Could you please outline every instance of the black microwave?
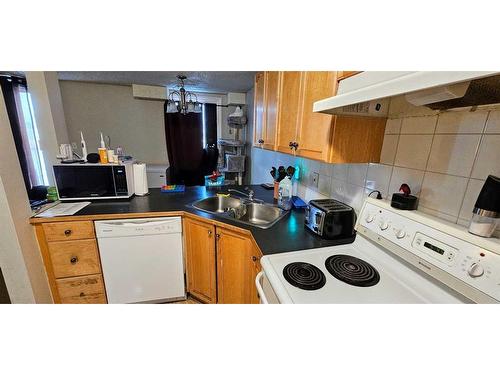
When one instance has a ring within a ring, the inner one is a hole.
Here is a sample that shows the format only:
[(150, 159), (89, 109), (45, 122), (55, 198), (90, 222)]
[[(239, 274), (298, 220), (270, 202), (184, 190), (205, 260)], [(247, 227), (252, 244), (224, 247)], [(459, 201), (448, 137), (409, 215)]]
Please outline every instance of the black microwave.
[(134, 194), (133, 173), (133, 164), (116, 165), (110, 164), (59, 164), (53, 166), (56, 186), (60, 200), (78, 200), (111, 199), (129, 198)]

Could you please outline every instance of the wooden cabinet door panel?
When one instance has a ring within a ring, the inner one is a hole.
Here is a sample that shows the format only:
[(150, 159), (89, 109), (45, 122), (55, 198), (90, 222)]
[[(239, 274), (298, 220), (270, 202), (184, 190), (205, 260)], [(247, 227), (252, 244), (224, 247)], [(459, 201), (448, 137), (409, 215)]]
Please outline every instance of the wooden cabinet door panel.
[(265, 80), (264, 73), (260, 72), (255, 75), (254, 94), (254, 146), (261, 146), (264, 141), (264, 102)]
[(280, 72), (274, 71), (272, 72), (265, 72), (265, 107), (264, 118), (265, 118), (263, 130), (264, 139), (263, 148), (271, 150), (275, 149), (276, 136), (278, 123), (278, 107), (280, 99), (279, 97), (280, 81)]
[(276, 145), (277, 151), (292, 154), (296, 153), (289, 146), (290, 142), (297, 142), (297, 129), (301, 115), (302, 91), (302, 87), (303, 72), (295, 71), (287, 71), (285, 72), (281, 72), (279, 113), (278, 131)]
[(316, 113), (313, 112), (313, 102), (335, 95), (337, 83), (336, 72), (322, 71), (308, 71), (304, 73), (304, 89), (301, 121), (298, 131), (298, 145), (297, 155), (309, 158), (323, 161), (327, 161), (330, 148), (333, 125), (333, 116), (328, 114)]
[(253, 245), (251, 251), (252, 251), (251, 256), (253, 264), (252, 265), (249, 283), (250, 295), (249, 303), (255, 304), (259, 304), (260, 301), (257, 289), (255, 283), (256, 278), (258, 273), (262, 270), (260, 262), (260, 258), (263, 256), (260, 250), (257, 246)]
[(216, 273), (215, 269), (216, 265), (215, 252), (215, 226), (203, 222), (185, 218), (184, 223), (185, 248), (187, 269), (188, 291), (196, 297), (208, 303), (217, 303), (216, 278)]
[(254, 281), (256, 274), (256, 264), (260, 259), (259, 255), (254, 262), (253, 257), (256, 253), (251, 238), (247, 236), (223, 228), (217, 227), (217, 232), (218, 238), (217, 245), (218, 303), (237, 303), (241, 304), (254, 303), (258, 303), (257, 293)]

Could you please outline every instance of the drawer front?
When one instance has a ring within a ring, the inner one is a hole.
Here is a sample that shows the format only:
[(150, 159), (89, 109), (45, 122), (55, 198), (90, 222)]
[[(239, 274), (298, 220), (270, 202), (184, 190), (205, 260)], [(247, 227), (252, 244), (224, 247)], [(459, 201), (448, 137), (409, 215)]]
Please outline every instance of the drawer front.
[(92, 276), (77, 277), (57, 280), (56, 283), (60, 298), (61, 303), (72, 304), (102, 304), (107, 303), (102, 276), (100, 275), (90, 275)]
[(53, 241), (63, 241), (81, 239), (88, 239), (95, 238), (94, 227), (92, 221), (75, 221), (73, 222), (69, 222), (47, 223), (42, 224), (46, 238), (48, 242)]
[(67, 241), (49, 242), (48, 245), (51, 261), (53, 267), (55, 278), (60, 278), (96, 274), (101, 272), (96, 240), (91, 239), (89, 240)]

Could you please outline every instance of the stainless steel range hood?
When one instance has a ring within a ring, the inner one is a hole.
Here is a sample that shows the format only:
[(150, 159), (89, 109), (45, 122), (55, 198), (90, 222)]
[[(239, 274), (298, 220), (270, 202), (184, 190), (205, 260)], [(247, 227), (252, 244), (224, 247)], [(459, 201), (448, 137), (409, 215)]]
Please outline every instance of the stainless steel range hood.
[(396, 96), (405, 95), (406, 100), (414, 105), (424, 105), (432, 109), (443, 110), (458, 108), (500, 103), (500, 72), (490, 71), (486, 72), (364, 72), (344, 80), (340, 81), (338, 91), (336, 96), (315, 102), (313, 108), (314, 112), (342, 115), (387, 117), (390, 98)]

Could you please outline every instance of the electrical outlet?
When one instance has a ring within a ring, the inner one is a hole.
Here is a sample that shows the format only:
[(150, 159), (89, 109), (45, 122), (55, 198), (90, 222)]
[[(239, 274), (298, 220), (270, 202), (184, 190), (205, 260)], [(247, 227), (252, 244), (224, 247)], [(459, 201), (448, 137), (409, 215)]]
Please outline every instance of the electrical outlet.
[(72, 142), (71, 145), (74, 150), (78, 149), (77, 148), (77, 144), (74, 142)]
[(319, 173), (315, 172), (313, 172), (312, 175), (312, 179), (311, 184), (312, 182), (312, 187), (318, 188), (319, 178)]

